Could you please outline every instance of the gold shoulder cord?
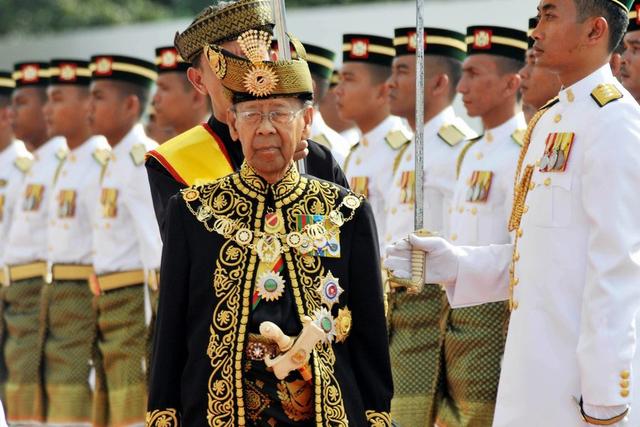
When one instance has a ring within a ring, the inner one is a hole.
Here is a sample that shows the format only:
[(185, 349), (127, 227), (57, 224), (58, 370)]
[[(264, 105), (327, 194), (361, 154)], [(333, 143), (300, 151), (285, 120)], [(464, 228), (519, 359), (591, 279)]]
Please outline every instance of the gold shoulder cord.
[(509, 271), (510, 275), (509, 288), (509, 307), (510, 311), (517, 309), (517, 302), (514, 301), (514, 290), (518, 283), (518, 279), (515, 276), (515, 265), (520, 257), (519, 252), (517, 248), (519, 239), (521, 235), (520, 225), (522, 216), (525, 210), (525, 203), (534, 170), (534, 165), (527, 165), (523, 172), (522, 167), (530, 145), (533, 131), (541, 118), (552, 104), (551, 102), (536, 113), (529, 123), (525, 134), (522, 148), (519, 156), (514, 183), (514, 187), (513, 206), (509, 221), (508, 228), (510, 232), (517, 230), (514, 239), (514, 246), (512, 260)]

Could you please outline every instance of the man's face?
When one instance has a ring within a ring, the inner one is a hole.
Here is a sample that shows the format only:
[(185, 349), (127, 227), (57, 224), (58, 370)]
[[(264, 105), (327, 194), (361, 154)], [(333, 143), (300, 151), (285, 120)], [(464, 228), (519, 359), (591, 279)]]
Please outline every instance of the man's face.
[(532, 49), (527, 51), (525, 65), (519, 72), (522, 80), (521, 87), (522, 98), (523, 104), (532, 106), (536, 110), (542, 107), (547, 102), (558, 94), (561, 84), (556, 74), (544, 67), (537, 65)]
[(633, 31), (626, 34), (623, 41), (625, 50), (622, 56), (621, 79), (623, 85), (638, 101), (640, 98), (640, 31)]
[[(293, 160), (296, 144), (300, 141), (309, 137), (310, 127), (314, 108), (304, 106), (300, 100), (289, 98), (275, 98), (264, 100), (249, 101), (236, 104), (233, 112), (229, 112), (228, 119), (231, 135), (235, 139), (240, 140), (246, 161), (254, 168), (259, 175), (264, 176), (284, 171)], [(261, 114), (268, 116), (261, 119)], [(292, 122), (286, 123), (290, 118)]]
[(585, 48), (582, 44), (585, 29), (588, 24), (589, 19), (582, 23), (578, 23), (576, 5), (574, 0), (541, 0), (538, 7), (539, 13), (539, 23), (531, 35), (535, 40), (533, 51), (536, 58), (536, 64), (554, 71), (560, 71), (574, 63), (574, 58), (579, 57)]
[(457, 90), (462, 96), (462, 100), (469, 116), (472, 117), (482, 117), (494, 110), (500, 104), (506, 101), (505, 93), (508, 93), (508, 85), (511, 74), (507, 74), (501, 75), (496, 62), (491, 55), (478, 54), (467, 57), (463, 64), (463, 71), (461, 79), (458, 84)]
[(391, 114), (401, 117), (408, 118), (415, 114), (416, 98), (415, 90), (416, 88), (416, 71), (415, 56), (409, 55), (405, 55), (394, 58), (392, 68), (392, 74), (388, 81), (389, 91), (389, 102)]
[(383, 107), (383, 104), (388, 103), (387, 94), (387, 87), (385, 82), (377, 84), (372, 80), (371, 72), (367, 68), (366, 64), (351, 62), (347, 62), (342, 66), (340, 83), (336, 87), (335, 92), (338, 99), (337, 105), (339, 113), (344, 120), (352, 120), (358, 122), (361, 117), (368, 116), (371, 111)]
[(66, 137), (75, 133), (81, 125), (88, 123), (89, 117), (89, 103), (90, 99), (85, 89), (73, 86), (57, 85), (52, 85), (47, 90), (47, 102), (44, 107), (44, 112), (47, 128), (48, 137), (61, 136)]
[(191, 111), (192, 95), (192, 88), (190, 87), (185, 75), (181, 72), (167, 72), (159, 74), (156, 82), (157, 88), (153, 98), (153, 104), (156, 114), (157, 125), (161, 127), (174, 127), (179, 126), (185, 122), (184, 115)]
[(93, 134), (109, 136), (113, 133), (113, 129), (119, 129), (127, 119), (124, 104), (124, 98), (120, 89), (115, 83), (107, 80), (99, 80), (92, 82), (90, 90), (91, 95), (90, 106), (90, 124)]
[(26, 87), (16, 89), (13, 93), (12, 102), (12, 124), (16, 138), (32, 143), (45, 133), (46, 125), (43, 112), (43, 108), (45, 100), (42, 94), (43, 88)]

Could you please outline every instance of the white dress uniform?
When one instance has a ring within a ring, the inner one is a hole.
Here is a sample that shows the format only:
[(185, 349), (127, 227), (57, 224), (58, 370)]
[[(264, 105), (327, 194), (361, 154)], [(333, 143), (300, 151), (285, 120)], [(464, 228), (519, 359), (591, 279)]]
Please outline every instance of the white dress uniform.
[(101, 136), (93, 136), (78, 147), (70, 151), (65, 161), (60, 168), (56, 182), (52, 188), (53, 196), (49, 201), (47, 236), (47, 261), (51, 264), (66, 264), (91, 265), (93, 261), (93, 251), (91, 235), (93, 223), (97, 220), (96, 209), (99, 205), (100, 193), (100, 183), (111, 149), (106, 139)]
[[(424, 227), (429, 230), (441, 233), (443, 236), (447, 235), (448, 223), (448, 211), (454, 192), (456, 181), (456, 166), (458, 157), (465, 141), (478, 136), (455, 113), (452, 107), (447, 107), (424, 125)], [(415, 144), (413, 139), (396, 160), (395, 174), (387, 198), (389, 202), (386, 206), (386, 223), (384, 244), (388, 245), (395, 241), (405, 238), (410, 232), (414, 231), (414, 210), (415, 196), (414, 192), (415, 174)]]
[(449, 240), (458, 245), (484, 245), (510, 242), (510, 237), (507, 226), (511, 211), (513, 196), (513, 183), (519, 154), (521, 150), (522, 136), (527, 128), (523, 113), (519, 113), (496, 128), (485, 131), (484, 135), (472, 145), (464, 155), (451, 207)]
[(147, 278), (150, 272), (159, 270), (161, 252), (161, 242), (158, 226), (155, 217), (147, 175), (144, 166), (145, 153), (157, 147), (157, 143), (147, 137), (141, 124), (137, 124), (112, 150), (111, 157), (105, 173), (100, 194), (99, 210), (94, 231), (94, 267), (97, 275), (143, 269)]
[(67, 155), (68, 151), (65, 139), (61, 137), (54, 137), (33, 152), (34, 160), (30, 170), (25, 178), (19, 194), (7, 240), (7, 248), (4, 259), (5, 265), (11, 266), (39, 261), (45, 262), (47, 253), (46, 235), (47, 217), (47, 209), (49, 205), (49, 201), (53, 196), (53, 186), (56, 174), (61, 163)]
[(8, 234), (14, 209), (15, 203), (19, 196), (19, 190), (25, 177), (29, 170), (33, 162), (33, 157), (26, 148), (22, 141), (15, 140), (0, 153), (0, 284), (4, 282), (3, 258), (8, 238)]
[(360, 138), (360, 134), (356, 128), (350, 128), (339, 133), (348, 143), (350, 147), (351, 147), (358, 143), (358, 142)]
[(364, 195), (368, 200), (372, 207), (376, 224), (381, 256), (384, 255), (385, 237), (385, 206), (388, 201), (387, 196), (393, 180), (393, 163), (400, 149), (406, 144), (410, 142), (411, 134), (399, 117), (389, 116), (373, 129), (361, 137), (360, 142), (352, 148), (345, 162), (344, 170), (352, 190), (356, 193)]
[(328, 126), (322, 117), (321, 113), (316, 110), (313, 117), (313, 122), (311, 128), (311, 137), (310, 139), (323, 145), (330, 149), (332, 154), (336, 161), (341, 166), (343, 166), (347, 155), (348, 155), (351, 145), (347, 140), (333, 129)]
[[(466, 254), (460, 257), (456, 284), (447, 290), (452, 306), (463, 306), (508, 299), (510, 287), (510, 263), (513, 259), (513, 308), (503, 363), (494, 422), (494, 427), (582, 427), (587, 425), (580, 416), (573, 398), (583, 397), (585, 404), (605, 407), (632, 405), (627, 426), (640, 426), (640, 353), (636, 347), (638, 336), (636, 321), (640, 305), (640, 198), (636, 197), (640, 175), (640, 107), (612, 75), (608, 63), (589, 76), (560, 92), (559, 101), (546, 112), (535, 128), (524, 164), (533, 167), (533, 173), (515, 246), (510, 244), (475, 248), (463, 248)], [(615, 99), (618, 92), (622, 99), (607, 103), (607, 97)]]

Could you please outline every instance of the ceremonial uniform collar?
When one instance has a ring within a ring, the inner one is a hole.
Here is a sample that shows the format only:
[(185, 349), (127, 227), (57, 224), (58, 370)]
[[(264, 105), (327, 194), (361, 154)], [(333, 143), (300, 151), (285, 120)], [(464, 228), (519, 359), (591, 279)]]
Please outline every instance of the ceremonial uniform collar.
[(132, 128), (118, 144), (113, 147), (112, 154), (116, 159), (121, 157), (128, 156), (134, 144), (136, 144), (146, 140), (147, 138), (146, 134), (145, 134), (143, 125), (137, 122)]
[(375, 144), (384, 140), (390, 130), (395, 127), (398, 120), (398, 118), (391, 115), (386, 118), (374, 128), (372, 130), (361, 136), (361, 141), (366, 145), (374, 143)]
[(498, 145), (505, 141), (512, 141), (512, 134), (517, 129), (526, 129), (526, 122), (523, 113), (519, 112), (502, 124), (494, 128), (485, 130), (483, 135), (482, 142), (488, 146)]
[(84, 142), (79, 146), (69, 151), (69, 158), (81, 158), (85, 156), (90, 156), (95, 149), (96, 145), (103, 141), (106, 143), (103, 136), (93, 135)]
[(37, 160), (46, 159), (49, 154), (55, 154), (59, 151), (57, 150), (66, 149), (66, 141), (64, 137), (56, 136), (47, 141), (46, 143), (36, 149), (33, 153), (34, 156)]
[(590, 98), (592, 92), (600, 83), (612, 83), (617, 82), (612, 73), (609, 63), (607, 63), (586, 77), (567, 88), (563, 88), (559, 93), (559, 99), (561, 103), (567, 104), (571, 104), (578, 100), (586, 99)]
[(456, 115), (453, 107), (449, 106), (443, 110), (427, 122), (426, 122), (424, 126), (424, 130), (423, 134), (427, 137), (431, 135), (435, 136), (443, 125), (450, 124), (454, 122), (456, 118)]
[(249, 191), (255, 192), (257, 196), (262, 196), (267, 195), (270, 191), (276, 201), (279, 201), (288, 196), (298, 188), (301, 182), (301, 177), (294, 163), (292, 163), (282, 179), (274, 184), (270, 184), (265, 180), (245, 161), (242, 165), (239, 174), (241, 182), (247, 187)]

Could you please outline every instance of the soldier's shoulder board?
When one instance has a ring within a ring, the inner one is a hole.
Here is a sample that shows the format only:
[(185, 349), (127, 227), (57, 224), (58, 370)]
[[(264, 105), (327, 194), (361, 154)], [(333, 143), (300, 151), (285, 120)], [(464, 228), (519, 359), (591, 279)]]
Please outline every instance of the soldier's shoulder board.
[(34, 158), (32, 154), (27, 152), (16, 157), (14, 161), (14, 166), (24, 174), (28, 172), (31, 168), (34, 162)]
[(411, 141), (411, 136), (407, 134), (407, 132), (402, 129), (399, 129), (390, 131), (385, 137), (385, 142), (394, 150), (398, 150), (406, 144)]
[(69, 151), (68, 147), (64, 146), (62, 146), (56, 151), (55, 155), (57, 159), (61, 161), (64, 160), (65, 160), (69, 153)]
[(142, 143), (137, 144), (133, 145), (129, 153), (134, 165), (139, 166), (143, 164), (145, 160), (145, 156), (148, 151), (146, 145)]
[(102, 166), (106, 166), (110, 158), (110, 154), (111, 152), (110, 148), (104, 147), (98, 147), (93, 151), (92, 156), (97, 163)]
[(330, 141), (327, 136), (323, 133), (321, 133), (311, 138), (311, 140), (320, 144), (330, 149), (332, 149), (332, 145)]
[(614, 84), (599, 84), (591, 93), (591, 97), (601, 108), (612, 102), (622, 98), (623, 95)]
[(524, 138), (526, 133), (526, 129), (518, 129), (511, 134), (511, 138), (515, 143), (521, 147), (524, 145)]
[(458, 118), (454, 123), (448, 124), (441, 127), (437, 136), (450, 146), (454, 147), (460, 143), (471, 139), (477, 137), (477, 133), (462, 120)]

